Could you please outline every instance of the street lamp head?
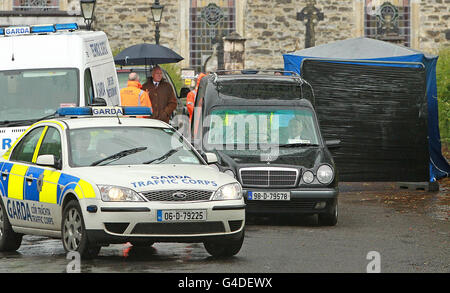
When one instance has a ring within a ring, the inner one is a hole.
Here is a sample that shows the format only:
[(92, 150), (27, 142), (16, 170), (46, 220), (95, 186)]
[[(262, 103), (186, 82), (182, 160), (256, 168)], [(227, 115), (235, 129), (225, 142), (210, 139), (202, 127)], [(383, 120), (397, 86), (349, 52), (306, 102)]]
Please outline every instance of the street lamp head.
[(82, 15), (85, 21), (92, 20), (94, 16), (94, 12), (96, 1), (97, 0), (80, 0), (80, 3)]
[(163, 10), (164, 9), (164, 5), (160, 5), (159, 0), (155, 0), (155, 1), (151, 7), (151, 11), (153, 19), (154, 22), (157, 23), (161, 22)]

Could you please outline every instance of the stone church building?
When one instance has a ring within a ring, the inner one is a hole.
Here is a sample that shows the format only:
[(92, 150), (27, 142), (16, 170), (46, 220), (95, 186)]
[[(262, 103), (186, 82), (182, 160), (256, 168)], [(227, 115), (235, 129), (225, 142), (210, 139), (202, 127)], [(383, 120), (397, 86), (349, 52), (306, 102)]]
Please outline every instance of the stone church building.
[[(223, 49), (223, 38), (231, 36), (244, 44), (245, 50), (243, 56), (246, 68), (283, 68), (283, 53), (296, 51), (304, 48), (349, 38), (362, 37), (369, 37), (396, 43), (422, 51), (437, 54), (441, 47), (450, 45), (450, 0), (160, 0), (160, 4), (164, 6), (160, 29), (160, 44), (169, 47), (185, 58), (180, 64), (182, 68), (194, 68), (198, 71), (203, 70), (206, 61), (212, 56), (219, 56)], [(97, 0), (93, 28), (107, 32), (112, 49), (116, 52), (134, 44), (146, 42), (155, 43), (155, 26), (151, 13), (152, 0)], [(78, 22), (80, 26), (84, 25), (80, 10), (79, 0), (0, 0), (0, 27), (23, 24)]]

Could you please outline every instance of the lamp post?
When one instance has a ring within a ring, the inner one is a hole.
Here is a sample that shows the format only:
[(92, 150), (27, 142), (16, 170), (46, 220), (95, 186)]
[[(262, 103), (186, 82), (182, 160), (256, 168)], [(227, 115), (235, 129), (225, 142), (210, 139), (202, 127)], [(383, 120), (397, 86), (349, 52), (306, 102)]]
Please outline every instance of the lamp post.
[(94, 19), (94, 11), (96, 3), (96, 0), (80, 0), (80, 4), (82, 15), (84, 19), (85, 25), (86, 23), (87, 30), (89, 30), (91, 29), (91, 25)]
[(155, 42), (158, 46), (159, 44), (160, 34), (159, 25), (161, 21), (164, 5), (160, 5), (160, 4), (159, 0), (155, 0), (155, 1), (151, 7), (151, 9), (152, 17), (156, 27), (155, 32)]

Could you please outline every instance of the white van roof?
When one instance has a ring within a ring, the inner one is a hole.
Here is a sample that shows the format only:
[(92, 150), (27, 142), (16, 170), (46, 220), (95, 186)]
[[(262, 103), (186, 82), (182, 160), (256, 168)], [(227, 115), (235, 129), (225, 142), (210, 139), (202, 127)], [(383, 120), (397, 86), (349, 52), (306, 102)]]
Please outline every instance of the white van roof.
[(12, 36), (4, 36), (0, 37), (0, 58), (1, 70), (9, 70), (43, 68), (80, 68), (84, 64), (102, 62), (102, 60), (111, 60), (112, 56), (106, 34), (100, 31), (77, 31), (73, 32), (67, 31), (62, 32)]

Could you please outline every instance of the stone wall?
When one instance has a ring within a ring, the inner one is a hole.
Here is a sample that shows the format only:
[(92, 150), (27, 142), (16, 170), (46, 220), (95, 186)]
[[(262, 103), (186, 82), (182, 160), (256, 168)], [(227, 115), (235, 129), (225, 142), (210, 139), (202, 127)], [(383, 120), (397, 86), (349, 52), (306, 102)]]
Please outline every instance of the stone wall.
[(436, 54), (442, 46), (450, 46), (450, 0), (421, 0), (420, 3), (419, 19), (418, 50)]
[[(307, 0), (236, 0), (238, 33), (247, 40), (245, 44), (245, 59), (247, 68), (256, 68), (283, 67), (283, 54), (305, 48), (305, 24), (301, 21), (297, 20), (296, 16), (306, 5)], [(150, 8), (153, 2), (148, 0), (97, 0), (95, 29), (105, 31), (108, 35), (112, 49), (116, 51), (135, 44), (145, 42), (154, 43), (155, 29), (151, 14)], [(412, 19), (411, 23), (412, 39), (411, 43), (413, 48), (430, 53), (436, 53), (441, 46), (449, 45), (450, 31), (450, 0), (411, 0)], [(316, 0), (316, 6), (324, 15), (324, 19), (316, 24), (315, 29), (316, 45), (349, 38), (364, 36), (364, 0)], [(165, 7), (160, 28), (161, 33), (160, 44), (171, 48), (187, 59), (179, 64), (184, 67), (188, 67), (189, 49), (189, 0), (160, 0)]]
[[(311, 0), (236, 0), (236, 25), (237, 33), (247, 40), (245, 44), (245, 67), (250, 68), (277, 68), (284, 67), (282, 55), (305, 48), (305, 23), (296, 19), (298, 14)], [(155, 43), (155, 29), (150, 10), (153, 0), (97, 0), (95, 15), (94, 29), (105, 31), (109, 38), (113, 52), (118, 52), (122, 49), (138, 43), (146, 42)], [(442, 46), (450, 46), (450, 0), (411, 0), (411, 47), (421, 51), (436, 54)], [(315, 44), (318, 45), (349, 38), (364, 36), (364, 0), (315, 0), (315, 6), (324, 14), (324, 19), (315, 25)], [(169, 47), (186, 59), (178, 64), (182, 67), (189, 67), (189, 10), (190, 0), (159, 0), (165, 6), (160, 29), (160, 44)], [(10, 1), (0, 1), (0, 27), (15, 25), (74, 22), (84, 25), (80, 13), (79, 0), (60, 0), (60, 10), (57, 14), (32, 14), (13, 12)], [(225, 0), (198, 0), (205, 4), (210, 2), (219, 3)], [(378, 5), (386, 0), (371, 0)], [(404, 0), (388, 0), (394, 3), (400, 3)]]
[[(304, 23), (296, 19), (298, 13), (306, 6), (306, 0), (272, 0), (266, 1), (248, 0), (245, 15), (247, 16), (245, 24), (245, 32), (244, 37), (247, 38), (246, 49), (246, 65), (251, 68), (266, 67), (284, 67), (282, 55), (288, 52), (299, 50), (304, 48), (306, 31)], [(324, 44), (336, 40), (344, 39), (352, 37), (352, 27), (354, 26), (353, 15), (353, 0), (330, 1), (332, 0), (318, 0), (315, 6), (324, 13), (324, 20), (320, 21), (315, 27), (316, 45)]]
[[(105, 31), (109, 38), (111, 47), (113, 51), (118, 51), (132, 45), (145, 42), (148, 43), (155, 43), (155, 26), (152, 17), (150, 8), (153, 2), (148, 0), (98, 0), (95, 14), (96, 16), (95, 29)], [(163, 17), (160, 26), (160, 44), (169, 47), (178, 52), (180, 48), (179, 40), (179, 21), (178, 0), (160, 0), (164, 6)]]

